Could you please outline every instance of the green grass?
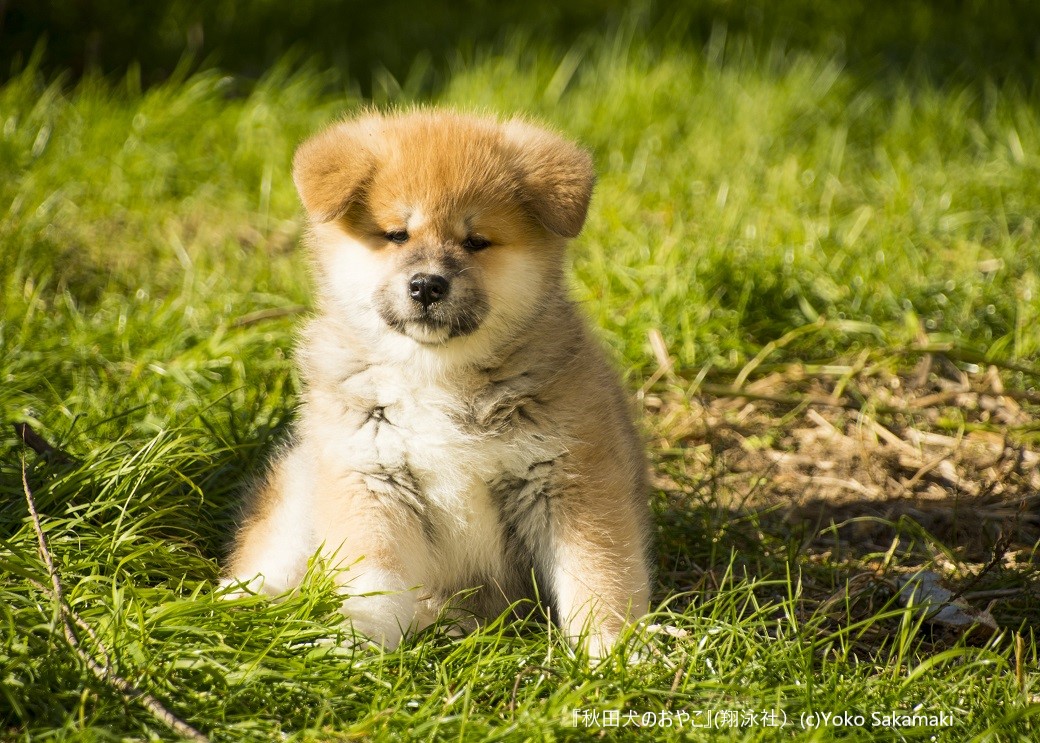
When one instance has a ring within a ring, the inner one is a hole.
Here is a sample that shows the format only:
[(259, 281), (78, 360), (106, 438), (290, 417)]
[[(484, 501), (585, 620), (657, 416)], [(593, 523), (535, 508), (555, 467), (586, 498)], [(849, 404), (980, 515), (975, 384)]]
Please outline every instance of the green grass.
[[(307, 133), (363, 102), (329, 89), (333, 77), (284, 64), (250, 87), (211, 71), (142, 90), (132, 75), (121, 85), (88, 78), (73, 86), (44, 83), (32, 68), (0, 88), (0, 659), (0, 724), (7, 739), (117, 740), (172, 736), (144, 710), (91, 677), (61, 636), (21, 491), (21, 447), (9, 424), (26, 421), (79, 461), (49, 464), (27, 452), (29, 477), (70, 605), (104, 641), (117, 671), (217, 740), (396, 738), (527, 739), (583, 738), (595, 730), (571, 726), (576, 710), (638, 712), (784, 712), (787, 728), (752, 725), (721, 731), (729, 739), (1034, 740), (1040, 731), (1036, 628), (1040, 610), (980, 646), (936, 644), (915, 615), (881, 595), (869, 611), (826, 612), (804, 594), (807, 583), (840, 589), (849, 573), (810, 559), (793, 535), (767, 530), (753, 512), (729, 512), (687, 474), (688, 494), (657, 494), (663, 622), (686, 630), (686, 638), (650, 636), (641, 661), (628, 662), (639, 638), (594, 669), (541, 623), (497, 624), (459, 641), (430, 632), (387, 654), (356, 648), (342, 636), (330, 583), (319, 574), (283, 603), (217, 601), (213, 591), (233, 518), (237, 489), (286, 431), (298, 385), (289, 364), (296, 318), (257, 319), (252, 313), (308, 303), (307, 262), (298, 249), (302, 220), (288, 172), (292, 149)], [(911, 72), (902, 81), (861, 79), (832, 57), (716, 37), (706, 48), (647, 45), (625, 30), (580, 42), (563, 56), (513, 41), (461, 64), (433, 102), (542, 117), (590, 146), (601, 174), (589, 222), (573, 249), (574, 290), (635, 389), (658, 368), (647, 334), (659, 330), (687, 383), (703, 368), (729, 380), (769, 342), (821, 320), (765, 360), (823, 362), (944, 344), (956, 358), (1030, 367), (1039, 353), (1040, 100), (1013, 84), (933, 84)], [(803, 731), (798, 722), (803, 713), (913, 710), (952, 716), (949, 729)], [(384, 103), (408, 103), (408, 94), (389, 82), (377, 96)], [(1005, 382), (1023, 392), (1036, 384), (1036, 374), (1015, 372)], [(687, 727), (654, 727), (655, 737), (679, 740)], [(1024, 653), (1016, 659), (1012, 636), (1024, 636)]]

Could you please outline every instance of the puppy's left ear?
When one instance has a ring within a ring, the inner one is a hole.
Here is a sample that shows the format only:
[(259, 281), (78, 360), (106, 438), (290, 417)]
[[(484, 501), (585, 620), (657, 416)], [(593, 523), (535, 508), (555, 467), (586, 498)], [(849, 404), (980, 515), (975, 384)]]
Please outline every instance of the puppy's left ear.
[(548, 230), (563, 237), (572, 238), (579, 234), (585, 221), (595, 180), (595, 174), (591, 157), (588, 152), (560, 136), (534, 126), (520, 119), (513, 119), (503, 125), (506, 139), (514, 146), (523, 184), (524, 194), (535, 217)]

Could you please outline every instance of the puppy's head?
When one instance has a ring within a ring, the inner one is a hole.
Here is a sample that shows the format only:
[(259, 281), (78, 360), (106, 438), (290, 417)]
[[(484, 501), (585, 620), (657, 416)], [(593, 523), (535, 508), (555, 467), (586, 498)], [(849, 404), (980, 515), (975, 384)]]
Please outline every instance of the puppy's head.
[(449, 346), (454, 339), (482, 337), (492, 344), (532, 322), (547, 297), (562, 293), (561, 268), (565, 239), (576, 236), (584, 223), (594, 180), (589, 154), (558, 136), (520, 120), (505, 121), (442, 112), (422, 111), (395, 115), (369, 114), (334, 126), (301, 145), (294, 160), (294, 179), (311, 223), (321, 286), (327, 302), (357, 327), (378, 333), (389, 331), (428, 347)]

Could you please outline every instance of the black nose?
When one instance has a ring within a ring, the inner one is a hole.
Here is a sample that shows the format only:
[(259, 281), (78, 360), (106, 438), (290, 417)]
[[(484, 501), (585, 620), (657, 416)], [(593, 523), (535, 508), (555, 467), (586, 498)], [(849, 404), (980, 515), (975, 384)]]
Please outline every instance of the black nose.
[(424, 308), (442, 299), (448, 294), (450, 286), (449, 282), (445, 277), (435, 274), (417, 273), (410, 278), (409, 285), (409, 292), (412, 299), (422, 304)]

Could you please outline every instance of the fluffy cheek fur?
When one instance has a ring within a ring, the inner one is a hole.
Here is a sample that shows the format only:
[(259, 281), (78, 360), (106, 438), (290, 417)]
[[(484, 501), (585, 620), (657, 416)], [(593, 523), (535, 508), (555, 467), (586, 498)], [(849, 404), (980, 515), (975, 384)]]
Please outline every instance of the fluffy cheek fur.
[(540, 251), (525, 247), (510, 247), (496, 251), (493, 247), (481, 254), (485, 278), (484, 287), (491, 308), (482, 330), (486, 337), (504, 339), (510, 337), (510, 331), (526, 327), (541, 310), (548, 288), (555, 287), (557, 280), (555, 268), (551, 259)]

